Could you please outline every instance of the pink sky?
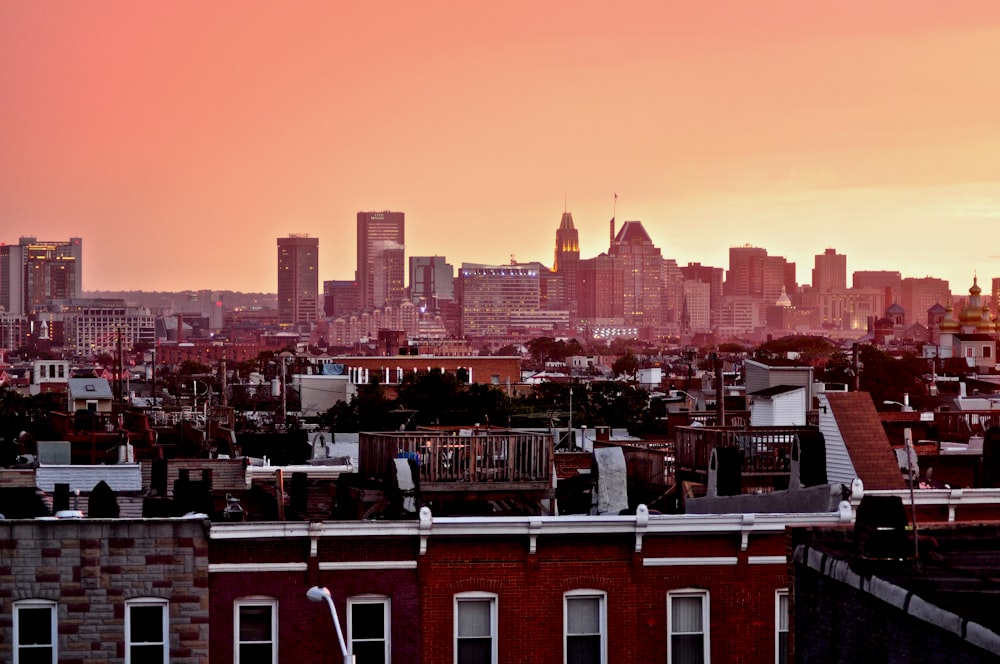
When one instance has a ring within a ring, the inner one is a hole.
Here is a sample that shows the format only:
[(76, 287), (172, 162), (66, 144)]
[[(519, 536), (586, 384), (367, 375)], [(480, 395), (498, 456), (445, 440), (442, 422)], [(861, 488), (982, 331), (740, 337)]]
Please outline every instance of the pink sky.
[(845, 1), (463, 2), (52, 1), (0, 2), (0, 240), (85, 238), (84, 289), (201, 289), (276, 290), (276, 237), (303, 232), (320, 239), (321, 279), (351, 279), (355, 266), (355, 215), (358, 210), (402, 209), (407, 217), (407, 255), (446, 255), (450, 263), (550, 260), (565, 199), (580, 232), (583, 257), (606, 251), (613, 193), (619, 193), (617, 219), (640, 219), (665, 257), (727, 267), (729, 247), (750, 243), (797, 262), (800, 282), (810, 282), (813, 256), (832, 246), (848, 256), (848, 270), (883, 269), (948, 278), (955, 293), (966, 293), (975, 270), (985, 284), (1000, 268), (1000, 2)]

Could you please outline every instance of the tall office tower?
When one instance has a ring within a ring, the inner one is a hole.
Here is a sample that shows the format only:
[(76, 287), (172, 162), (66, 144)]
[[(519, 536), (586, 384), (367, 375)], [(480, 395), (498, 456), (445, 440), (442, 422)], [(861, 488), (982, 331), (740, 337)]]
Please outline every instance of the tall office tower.
[(323, 282), (323, 308), (326, 316), (332, 318), (344, 317), (361, 312), (360, 288), (356, 281), (350, 280), (329, 280)]
[(505, 335), (509, 333), (512, 313), (538, 312), (540, 295), (538, 270), (524, 267), (507, 265), (488, 265), (463, 263), (459, 272), (457, 293), (461, 309), (461, 331), (466, 337)]
[(756, 290), (760, 290), (757, 286), (761, 281), (762, 261), (767, 255), (766, 249), (747, 245), (740, 247), (730, 247), (729, 252), (729, 267), (724, 286), (724, 295), (747, 296), (757, 295)]
[(577, 317), (589, 326), (622, 325), (624, 321), (615, 300), (616, 286), (615, 281), (622, 276), (617, 269), (615, 260), (605, 252), (593, 258), (581, 260), (578, 265), (577, 293), (578, 307)]
[(869, 288), (881, 289), (885, 294), (885, 300), (887, 304), (897, 303), (901, 297), (901, 286), (902, 280), (901, 273), (897, 271), (875, 270), (877, 271), (854, 271), (852, 278), (852, 284), (854, 289)]
[(439, 300), (454, 300), (454, 267), (442, 256), (415, 256), (409, 258), (409, 288), (410, 300), (415, 304), (425, 306), (431, 311), (437, 311)]
[(577, 272), (580, 259), (579, 237), (570, 212), (563, 212), (560, 225), (556, 232), (554, 261), (552, 271), (561, 277), (563, 285), (564, 301), (561, 306), (565, 306), (573, 317), (577, 308)]
[(656, 327), (661, 323), (662, 303), (661, 291), (663, 287), (663, 260), (660, 249), (654, 246), (651, 239), (640, 221), (626, 221), (622, 226), (608, 252), (618, 262), (621, 275), (621, 303), (626, 325), (633, 325), (641, 327)]
[(581, 260), (578, 267), (578, 294), (579, 317), (591, 325), (612, 324), (654, 328), (662, 324), (664, 263), (660, 250), (654, 246), (640, 221), (627, 221), (619, 229), (608, 252), (592, 259)]
[(682, 332), (690, 334), (709, 331), (711, 327), (711, 284), (698, 280), (689, 280), (685, 279), (682, 283), (683, 299), (681, 321)]
[(903, 278), (901, 285), (901, 296), (898, 302), (904, 309), (906, 324), (923, 323), (927, 320), (927, 312), (936, 304), (941, 304), (947, 307), (952, 304), (952, 297), (948, 281), (932, 277), (925, 277), (921, 278)]
[(357, 212), (357, 265), (356, 280), (360, 287), (362, 310), (368, 310), (388, 305), (398, 305), (405, 297), (404, 284), (405, 263), (403, 259), (405, 240), (403, 212), (382, 211)]
[(54, 300), (67, 300), (75, 298), (81, 294), (82, 275), (82, 238), (72, 238), (68, 241), (39, 241), (33, 237), (21, 237), (17, 245), (0, 245), (0, 306), (9, 313), (20, 314), (31, 313)]
[(686, 266), (679, 268), (685, 280), (698, 281), (710, 284), (710, 296), (713, 303), (717, 301), (723, 294), (724, 269), (710, 266), (704, 266), (699, 262), (691, 263), (689, 262)]
[(812, 271), (812, 289), (819, 293), (841, 291), (847, 289), (847, 255), (838, 254), (835, 249), (827, 248), (824, 253), (815, 256), (815, 266)]
[(318, 238), (311, 238), (306, 235), (291, 234), (288, 238), (277, 238), (278, 258), (278, 307), (280, 323), (289, 325), (308, 324), (317, 320), (319, 299), (318, 258)]
[(786, 258), (779, 256), (768, 256), (761, 258), (759, 291), (757, 285), (755, 285), (753, 294), (773, 303), (787, 290), (786, 281), (788, 271)]

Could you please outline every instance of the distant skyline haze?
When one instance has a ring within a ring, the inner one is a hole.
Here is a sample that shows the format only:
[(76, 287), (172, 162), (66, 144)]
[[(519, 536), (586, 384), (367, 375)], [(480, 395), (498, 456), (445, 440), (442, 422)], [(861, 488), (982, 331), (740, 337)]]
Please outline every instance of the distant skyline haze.
[(472, 3), (220, 2), (216, 3), (97, 0), (85, 3), (5, 2), (0, 10), (0, 240), (84, 238), (84, 290), (177, 290), (202, 288), (276, 292), (275, 238), (304, 233), (319, 239), (319, 280), (352, 279), (356, 265), (356, 216), (359, 211), (397, 210), (406, 213), (406, 256), (445, 256), (452, 265), (537, 260), (549, 265), (564, 205), (573, 215), (583, 259), (608, 250), (608, 219), (640, 220), (664, 258), (728, 268), (728, 248), (750, 243), (796, 263), (799, 283), (809, 283), (813, 257), (830, 247), (847, 256), (847, 271), (882, 269), (947, 279), (954, 294), (965, 294), (976, 272), (983, 287), (1000, 269), (1000, 154), (1000, 3), (886, 0), (819, 3), (779, 0), (755, 2), (546, 2)]

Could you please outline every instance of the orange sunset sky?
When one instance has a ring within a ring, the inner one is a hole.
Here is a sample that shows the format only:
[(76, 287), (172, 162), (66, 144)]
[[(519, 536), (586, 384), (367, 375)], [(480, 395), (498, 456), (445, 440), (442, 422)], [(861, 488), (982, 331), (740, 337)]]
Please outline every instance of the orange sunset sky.
[(404, 210), (408, 255), (445, 255), (456, 268), (463, 262), (552, 261), (555, 233), (565, 202), (579, 230), (584, 259), (607, 250), (613, 195), (618, 192), (617, 220), (641, 220), (665, 257), (728, 267), (728, 247), (750, 243), (797, 262), (799, 282), (809, 283), (814, 256), (830, 246), (848, 255), (848, 270), (885, 269), (949, 279), (953, 292), (966, 293), (975, 270), (984, 283), (1000, 269), (1000, 2), (899, 0), (833, 1), (470, 2), (56, 1), (2, 0), (0, 12), (0, 239), (11, 244), (24, 234), (46, 239), (84, 238), (84, 289), (167, 290), (205, 288), (276, 291), (276, 238), (295, 232), (320, 238), (320, 279), (353, 278), (357, 210)]

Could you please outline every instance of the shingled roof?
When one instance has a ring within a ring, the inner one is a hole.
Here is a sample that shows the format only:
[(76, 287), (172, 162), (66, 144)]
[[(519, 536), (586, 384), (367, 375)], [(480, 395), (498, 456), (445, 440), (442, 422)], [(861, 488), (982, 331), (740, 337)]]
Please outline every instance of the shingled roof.
[(857, 475), (867, 489), (905, 489), (905, 484), (899, 465), (869, 393), (865, 392), (829, 392), (824, 395)]

